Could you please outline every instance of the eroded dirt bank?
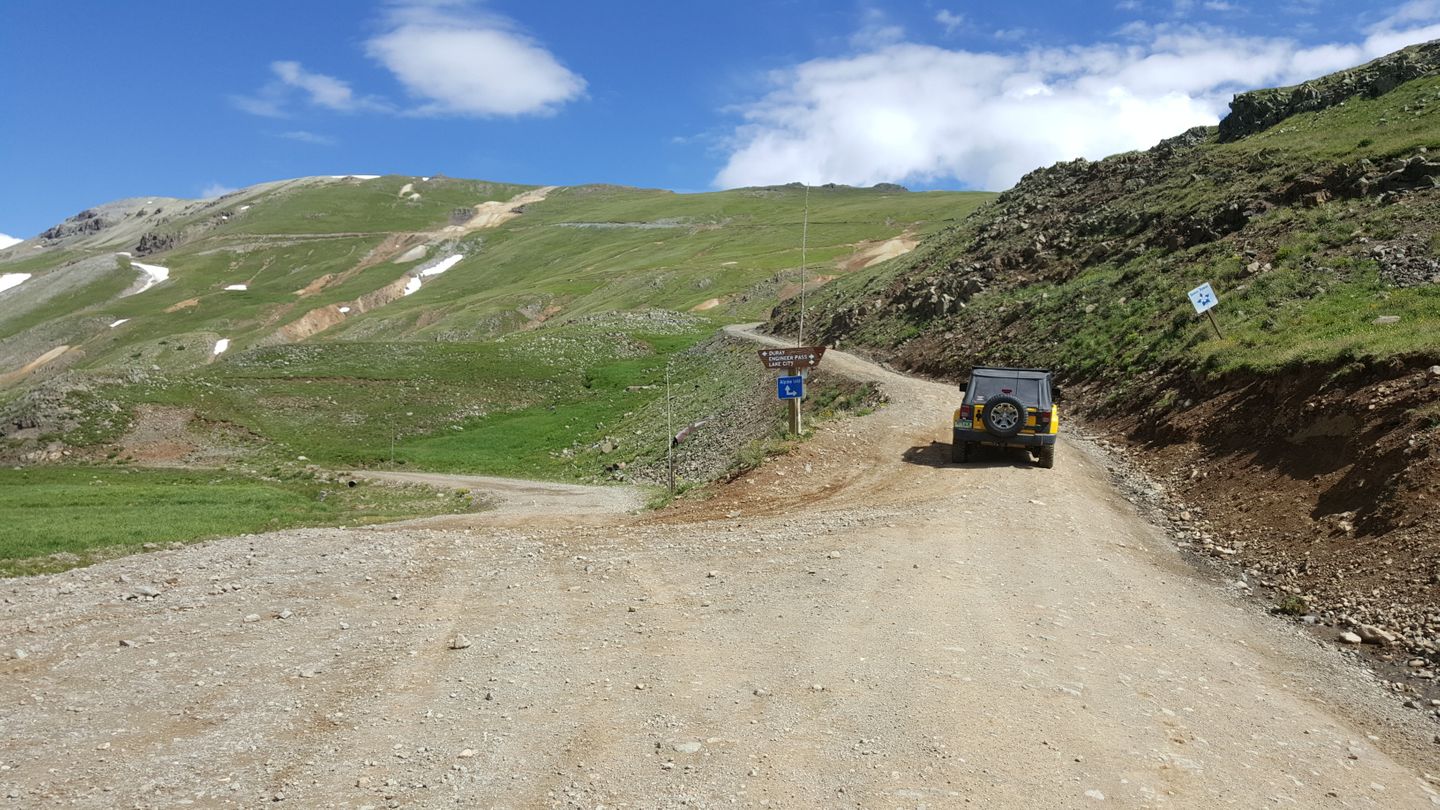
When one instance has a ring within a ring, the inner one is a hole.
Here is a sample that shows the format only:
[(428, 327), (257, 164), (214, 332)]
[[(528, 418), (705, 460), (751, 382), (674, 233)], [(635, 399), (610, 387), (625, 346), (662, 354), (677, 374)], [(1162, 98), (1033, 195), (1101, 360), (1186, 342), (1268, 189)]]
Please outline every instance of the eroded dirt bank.
[(705, 807), (1087, 807), (1435, 807), (1433, 731), (1400, 708), (1367, 673), (1188, 566), (1159, 531), (1139, 519), (1083, 444), (1066, 443), (1052, 472), (1000, 455), (964, 468), (945, 465), (944, 427), (956, 394), (951, 387), (907, 379), (834, 352), (824, 362), (879, 380), (892, 403), (869, 417), (826, 424), (811, 443), (700, 500), (652, 515), (468, 515), (425, 526), (285, 531), (113, 561), (77, 572), (0, 583), (0, 729), (0, 795), (19, 806), (284, 806)]

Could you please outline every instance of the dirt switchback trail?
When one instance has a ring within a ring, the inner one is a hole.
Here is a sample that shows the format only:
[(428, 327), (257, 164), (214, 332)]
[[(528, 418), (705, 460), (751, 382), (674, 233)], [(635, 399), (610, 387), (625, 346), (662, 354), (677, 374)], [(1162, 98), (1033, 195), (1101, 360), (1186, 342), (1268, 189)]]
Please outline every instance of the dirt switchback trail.
[[(442, 473), (375, 471), (359, 470), (352, 474), (357, 477), (402, 483), (425, 484), (444, 489), (467, 489), (481, 494), (496, 501), (496, 511), (487, 515), (486, 524), (493, 523), (496, 515), (545, 520), (560, 518), (562, 523), (573, 523), (584, 516), (597, 518), (637, 511), (645, 507), (646, 499), (642, 490), (632, 487), (587, 486), (486, 476)], [(467, 516), (441, 516), (408, 522), (429, 527), (457, 525), (464, 527), (472, 524), (473, 520)]]
[(944, 465), (947, 417), (958, 396), (952, 387), (912, 380), (831, 351), (824, 367), (879, 380), (892, 402), (868, 417), (824, 424), (804, 446), (700, 500), (648, 515), (473, 515), (438, 524), (277, 532), (119, 560), (64, 574), (0, 582), (0, 806), (165, 807), (576, 807), (1416, 808), (1440, 806), (1436, 747), (1366, 673), (1193, 569), (1113, 490), (1103, 469), (1077, 442), (1063, 442), (1053, 471), (1000, 455), (967, 467)]

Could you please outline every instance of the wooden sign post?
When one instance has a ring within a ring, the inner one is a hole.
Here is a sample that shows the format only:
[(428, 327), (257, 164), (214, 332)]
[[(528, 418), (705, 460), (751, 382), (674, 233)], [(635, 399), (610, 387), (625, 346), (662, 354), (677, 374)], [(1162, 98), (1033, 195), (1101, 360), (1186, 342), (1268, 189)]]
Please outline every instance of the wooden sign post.
[(777, 399), (788, 400), (789, 430), (793, 435), (800, 435), (802, 429), (801, 416), (801, 401), (804, 396), (804, 377), (806, 372), (817, 365), (823, 356), (826, 346), (760, 349), (757, 354), (768, 369), (783, 369), (788, 375), (777, 379)]

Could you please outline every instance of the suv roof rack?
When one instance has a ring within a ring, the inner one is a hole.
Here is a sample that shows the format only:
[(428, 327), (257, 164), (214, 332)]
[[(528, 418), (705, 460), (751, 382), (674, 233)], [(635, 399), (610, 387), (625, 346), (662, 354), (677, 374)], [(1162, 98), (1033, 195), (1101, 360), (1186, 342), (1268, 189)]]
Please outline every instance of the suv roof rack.
[(996, 377), (1000, 375), (1024, 378), (1042, 378), (1051, 376), (1051, 372), (1046, 369), (999, 367), (977, 366), (972, 368), (971, 375), (987, 376), (984, 372), (994, 372)]

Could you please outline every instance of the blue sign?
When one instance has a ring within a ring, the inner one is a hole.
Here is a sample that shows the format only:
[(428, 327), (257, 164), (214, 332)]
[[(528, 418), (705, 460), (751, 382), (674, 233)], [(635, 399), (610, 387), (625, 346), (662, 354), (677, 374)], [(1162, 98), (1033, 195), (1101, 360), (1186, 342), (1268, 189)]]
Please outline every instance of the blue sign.
[(804, 378), (800, 376), (782, 376), (777, 379), (777, 397), (782, 400), (791, 399), (801, 399), (804, 395)]
[(1208, 282), (1192, 290), (1188, 294), (1197, 314), (1202, 314), (1216, 306), (1219, 300)]

